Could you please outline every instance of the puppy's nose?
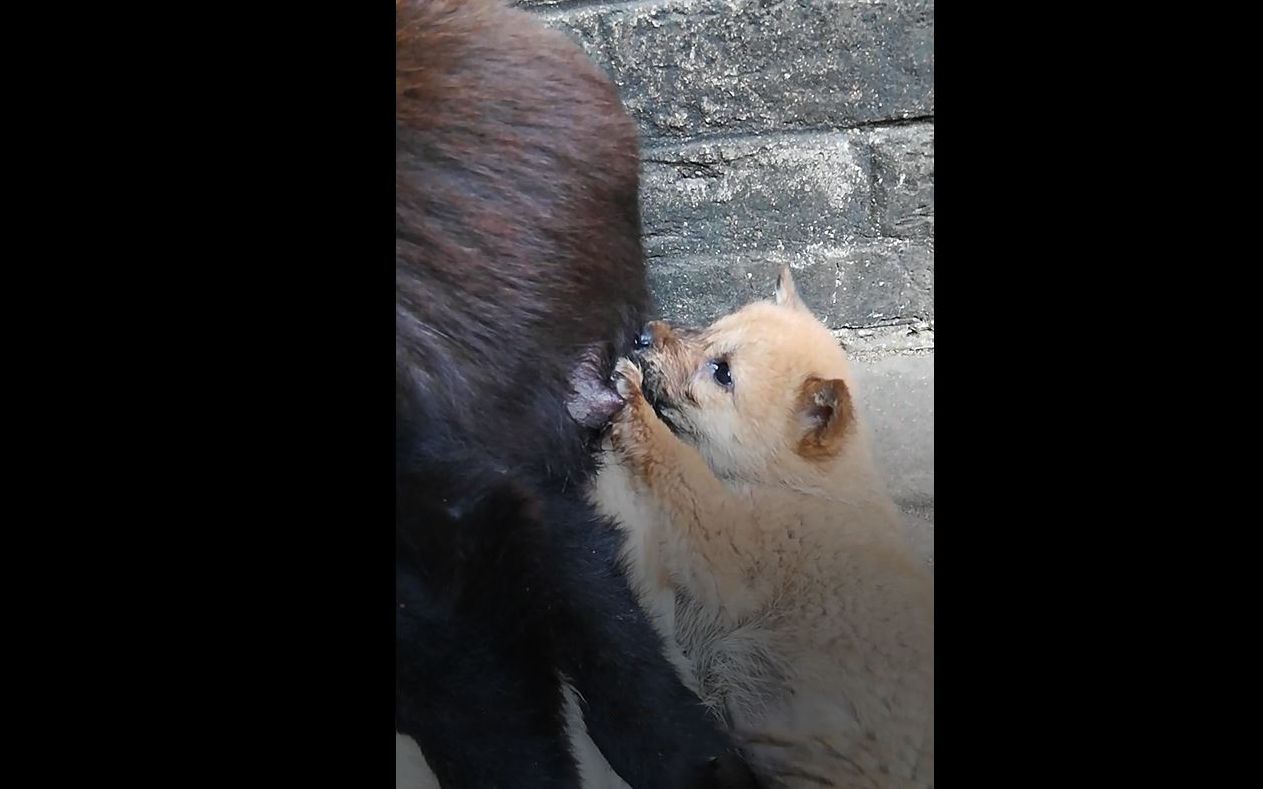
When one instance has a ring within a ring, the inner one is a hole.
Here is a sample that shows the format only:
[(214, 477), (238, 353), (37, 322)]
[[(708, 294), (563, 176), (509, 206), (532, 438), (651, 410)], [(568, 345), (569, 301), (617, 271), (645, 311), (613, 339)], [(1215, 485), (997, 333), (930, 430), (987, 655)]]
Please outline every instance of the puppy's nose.
[(634, 343), (636, 350), (645, 350), (651, 348), (660, 348), (670, 335), (670, 326), (663, 321), (651, 321), (644, 326)]
[(645, 350), (652, 346), (653, 342), (652, 334), (648, 327), (645, 327), (635, 339), (634, 342), (634, 348), (637, 350)]

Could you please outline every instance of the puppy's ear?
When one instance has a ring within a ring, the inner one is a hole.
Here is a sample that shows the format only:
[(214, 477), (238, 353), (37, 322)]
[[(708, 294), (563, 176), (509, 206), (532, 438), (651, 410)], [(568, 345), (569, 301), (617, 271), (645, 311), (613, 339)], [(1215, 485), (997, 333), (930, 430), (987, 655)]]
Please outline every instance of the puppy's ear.
[(805, 311), (809, 311), (799, 296), (788, 265), (783, 265), (779, 273), (775, 289), (775, 303), (782, 306), (786, 306)]
[(811, 376), (804, 383), (799, 395), (797, 407), (799, 422), (804, 428), (798, 447), (799, 454), (808, 459), (821, 459), (831, 457), (837, 453), (850, 425), (854, 420), (852, 400), (846, 384), (840, 379), (827, 380)]

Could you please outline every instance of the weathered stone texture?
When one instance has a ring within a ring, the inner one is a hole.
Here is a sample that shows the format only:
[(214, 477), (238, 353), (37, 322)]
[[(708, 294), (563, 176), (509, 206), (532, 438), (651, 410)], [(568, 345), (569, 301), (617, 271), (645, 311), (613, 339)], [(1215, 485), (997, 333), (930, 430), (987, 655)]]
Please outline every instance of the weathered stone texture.
[(933, 115), (933, 0), (824, 0), (773, 2), (766, 0), (647, 0), (539, 9), (544, 20), (575, 38), (612, 76), (647, 139), (842, 127)]
[(672, 148), (646, 151), (643, 156), (642, 203), (648, 256), (709, 252), (717, 254), (756, 250), (785, 251), (823, 244), (834, 245), (852, 235), (873, 236), (877, 229), (871, 203), (871, 154), (862, 135), (839, 133), (698, 143)]
[(920, 124), (875, 130), (870, 135), (873, 157), (873, 198), (877, 213), (878, 230), (884, 235), (899, 237), (934, 237), (934, 183), (933, 124)]
[(831, 327), (860, 327), (929, 320), (933, 313), (932, 241), (899, 239), (859, 239), (843, 247), (812, 247), (792, 253), (767, 251), (716, 256), (704, 255), (661, 258), (650, 263), (648, 280), (665, 319), (691, 325), (703, 325), (753, 299), (770, 297), (778, 268), (788, 263), (794, 271), (795, 282), (807, 305)]

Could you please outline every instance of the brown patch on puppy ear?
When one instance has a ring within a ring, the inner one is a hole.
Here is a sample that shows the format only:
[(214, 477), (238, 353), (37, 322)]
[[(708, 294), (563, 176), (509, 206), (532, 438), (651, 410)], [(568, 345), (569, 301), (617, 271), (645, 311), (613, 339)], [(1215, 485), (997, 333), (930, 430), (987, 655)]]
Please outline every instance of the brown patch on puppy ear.
[(807, 311), (809, 310), (799, 296), (788, 265), (783, 265), (779, 273), (775, 290), (775, 303), (779, 305)]
[(806, 431), (800, 440), (798, 447), (799, 454), (809, 459), (820, 459), (831, 457), (837, 453), (848, 427), (854, 420), (852, 400), (846, 384), (840, 379), (827, 380), (812, 376), (805, 381), (800, 392), (798, 402), (798, 412), (801, 422), (806, 425)]

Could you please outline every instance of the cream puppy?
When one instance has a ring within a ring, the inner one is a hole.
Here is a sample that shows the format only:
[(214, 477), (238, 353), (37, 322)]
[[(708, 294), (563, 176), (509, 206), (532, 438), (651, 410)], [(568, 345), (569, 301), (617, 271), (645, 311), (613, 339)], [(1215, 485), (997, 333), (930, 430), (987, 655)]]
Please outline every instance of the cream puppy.
[(682, 331), (657, 321), (647, 327), (637, 365), (622, 359), (614, 378), (626, 405), (613, 418), (603, 469), (591, 489), (591, 499), (627, 531), (629, 561), (638, 576), (643, 601), (679, 652), (674, 656), (687, 682), (740, 736), (754, 767), (771, 785), (898, 788), (933, 786), (933, 594), (931, 573), (906, 541), (898, 512), (877, 473), (864, 431), (857, 419), (853, 378), (841, 346), (799, 299), (788, 267), (782, 271), (773, 300), (753, 303), (698, 332)]

